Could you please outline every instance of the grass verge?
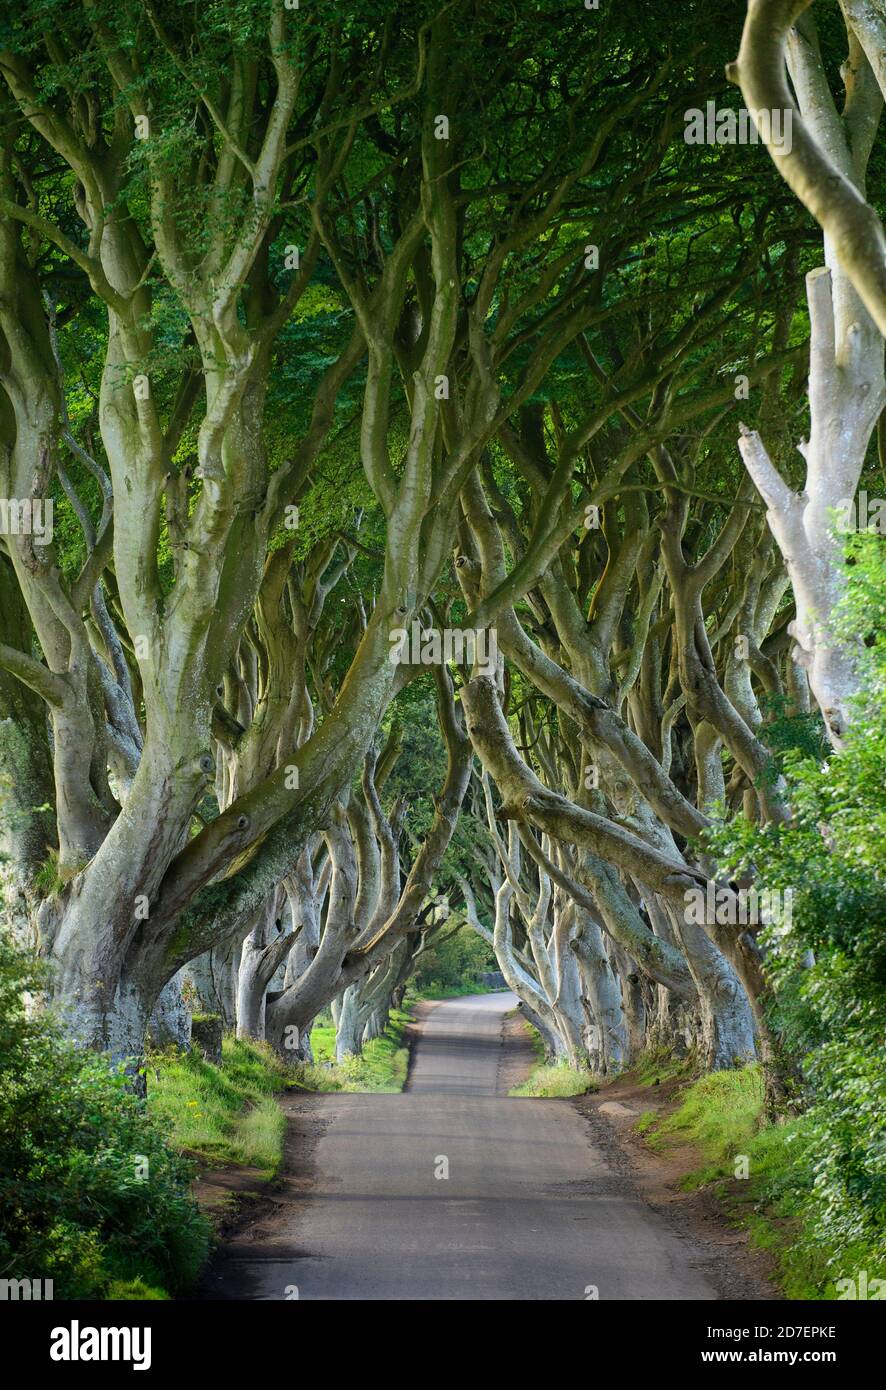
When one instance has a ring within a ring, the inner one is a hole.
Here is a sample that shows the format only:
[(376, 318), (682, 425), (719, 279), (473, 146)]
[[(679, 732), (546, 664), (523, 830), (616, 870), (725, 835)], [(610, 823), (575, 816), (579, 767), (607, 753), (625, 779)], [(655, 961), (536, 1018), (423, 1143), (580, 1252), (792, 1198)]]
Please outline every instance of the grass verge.
[[(529, 1095), (538, 1099), (546, 1097), (568, 1097), (572, 1095), (582, 1095), (597, 1090), (597, 1077), (585, 1068), (575, 1068), (564, 1062), (544, 1062), (544, 1044), (541, 1040), (541, 1033), (523, 1018), (523, 1025), (529, 1035), (531, 1046), (539, 1061), (520, 1086), (511, 1086), (508, 1095)], [(512, 1009), (507, 1017), (523, 1017), (518, 1009)]]
[(508, 1095), (516, 1097), (530, 1097), (541, 1098), (577, 1096), (597, 1089), (597, 1080), (593, 1073), (586, 1069), (574, 1069), (564, 1062), (551, 1065), (541, 1064), (535, 1067), (526, 1081), (520, 1085), (509, 1090)]
[(335, 1062), (335, 1028), (330, 1024), (315, 1025), (311, 1032), (311, 1044), (315, 1064), (299, 1064), (294, 1073), (297, 1084), (315, 1092), (355, 1092), (396, 1093), (403, 1091), (408, 1072), (409, 1050), (405, 1040), (405, 1031), (412, 1018), (408, 1010), (393, 1010), (387, 1028), (382, 1036), (366, 1044), (360, 1056), (348, 1056), (339, 1062)]
[[(523, 1018), (523, 1024), (528, 1033), (532, 1048), (538, 1060), (525, 1081), (509, 1090), (507, 1095), (515, 1097), (552, 1098), (566, 1098), (587, 1093), (598, 1088), (597, 1078), (588, 1069), (574, 1069), (564, 1062), (550, 1064), (545, 1062), (544, 1046), (540, 1032)], [(518, 1008), (506, 1017), (522, 1017)]]
[(661, 1047), (649, 1047), (641, 1056), (633, 1072), (639, 1085), (651, 1086), (677, 1079), (689, 1081), (698, 1076), (699, 1066), (697, 1058), (691, 1053), (678, 1057), (672, 1050)]
[(271, 1178), (278, 1172), (282, 1158), (285, 1118), (276, 1097), (290, 1078), (286, 1069), (266, 1045), (227, 1037), (223, 1042), (221, 1067), (203, 1060), (198, 1053), (166, 1052), (152, 1055), (147, 1106), (173, 1146), (209, 1162), (238, 1164), (259, 1169), (264, 1177)]
[(784, 1295), (790, 1300), (829, 1300), (871, 1296), (859, 1290), (886, 1276), (883, 1248), (862, 1240), (852, 1244), (831, 1242), (822, 1221), (822, 1196), (816, 1185), (816, 1137), (810, 1116), (802, 1115), (785, 1123), (763, 1124), (763, 1081), (759, 1065), (708, 1074), (680, 1091), (677, 1108), (667, 1115), (644, 1113), (635, 1127), (653, 1149), (660, 1151), (687, 1144), (702, 1161), (686, 1173), (682, 1184), (687, 1190), (711, 1185), (734, 1221), (748, 1229), (752, 1244), (773, 1256)]

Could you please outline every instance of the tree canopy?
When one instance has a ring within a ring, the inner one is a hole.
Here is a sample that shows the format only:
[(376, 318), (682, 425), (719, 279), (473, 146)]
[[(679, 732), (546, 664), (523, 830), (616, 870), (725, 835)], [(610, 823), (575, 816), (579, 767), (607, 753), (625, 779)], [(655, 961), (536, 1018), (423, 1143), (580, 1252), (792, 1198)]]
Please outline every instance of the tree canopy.
[(883, 800), (883, 283), (882, 6), (750, 2), (747, 19), (729, 3), (648, 4), (336, 3), (22, 0), (0, 13), (0, 839), (5, 910), (14, 937), (46, 959), (43, 991), (73, 1041), (111, 1054), (141, 1086), (146, 1038), (188, 1040), (193, 1000), (237, 1032), (304, 1060), (314, 1019), (331, 1008), (342, 1055), (377, 1035), (413, 972), (494, 960), (555, 1058), (612, 1077), (653, 1044), (692, 1048), (711, 1071), (762, 1061), (770, 1114), (820, 1107), (826, 1220), (849, 1234), (883, 1232)]

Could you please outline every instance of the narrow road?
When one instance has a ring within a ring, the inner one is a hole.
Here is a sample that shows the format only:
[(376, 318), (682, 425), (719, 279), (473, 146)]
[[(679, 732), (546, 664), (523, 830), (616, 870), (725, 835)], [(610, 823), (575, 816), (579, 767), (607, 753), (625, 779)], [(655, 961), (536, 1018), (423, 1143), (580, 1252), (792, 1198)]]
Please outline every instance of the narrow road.
[(323, 1095), (297, 1102), (298, 1113), (321, 1132), (313, 1159), (315, 1182), (308, 1195), (291, 1195), (229, 1248), (206, 1282), (206, 1298), (362, 1300), (580, 1300), (596, 1296), (601, 1300), (714, 1300), (718, 1295), (704, 1276), (705, 1255), (642, 1201), (590, 1140), (585, 1120), (568, 1101), (507, 1098), (497, 1092), (502, 1017), (517, 1001), (510, 993), (443, 1001), (429, 1013), (415, 1051), (408, 1091), (401, 1095)]

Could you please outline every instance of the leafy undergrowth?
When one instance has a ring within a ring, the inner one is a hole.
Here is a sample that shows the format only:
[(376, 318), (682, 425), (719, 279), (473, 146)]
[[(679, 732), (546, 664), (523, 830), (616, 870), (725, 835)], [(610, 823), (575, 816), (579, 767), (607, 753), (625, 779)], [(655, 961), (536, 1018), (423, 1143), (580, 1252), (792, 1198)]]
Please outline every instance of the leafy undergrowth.
[(349, 1056), (335, 1063), (335, 1028), (330, 1024), (315, 1025), (311, 1032), (311, 1044), (315, 1064), (301, 1064), (295, 1068), (295, 1079), (299, 1085), (317, 1092), (360, 1092), (397, 1093), (403, 1090), (408, 1073), (409, 1051), (404, 1042), (404, 1032), (412, 1016), (407, 1010), (393, 1010), (384, 1034), (365, 1045), (361, 1056)]
[(186, 1054), (170, 1051), (152, 1055), (150, 1062), (148, 1109), (176, 1148), (210, 1161), (239, 1164), (257, 1168), (268, 1179), (277, 1173), (282, 1159), (285, 1118), (276, 1097), (290, 1079), (289, 1072), (267, 1045), (227, 1037), (223, 1042), (221, 1067), (205, 1061), (196, 1051)]
[(819, 1120), (813, 1109), (785, 1123), (762, 1124), (763, 1082), (759, 1066), (708, 1074), (681, 1091), (677, 1109), (663, 1117), (647, 1111), (635, 1127), (655, 1150), (688, 1145), (703, 1157), (702, 1164), (686, 1174), (683, 1185), (689, 1189), (712, 1184), (733, 1218), (748, 1229), (752, 1244), (771, 1253), (776, 1262), (783, 1291), (789, 1299), (802, 1300), (870, 1297), (874, 1281), (886, 1278), (886, 1233), (880, 1238), (866, 1230), (857, 1240), (836, 1239), (828, 1233), (830, 1194), (821, 1176)]
[(0, 1217), (0, 1276), (12, 1280), (53, 1280), (52, 1298), (58, 1299), (164, 1299), (190, 1286), (208, 1250), (210, 1229), (189, 1192), (194, 1166), (167, 1143), (161, 1125), (129, 1087), (127, 1077), (104, 1056), (71, 1046), (50, 1014), (26, 1014), (23, 995), (42, 988), (41, 964), (14, 946), (7, 932), (0, 930)]
[(563, 1062), (551, 1065), (543, 1064), (535, 1067), (528, 1078), (522, 1085), (511, 1088), (508, 1094), (515, 1097), (570, 1097), (584, 1094), (591, 1090), (597, 1090), (598, 1084), (595, 1075), (587, 1069), (576, 1069)]

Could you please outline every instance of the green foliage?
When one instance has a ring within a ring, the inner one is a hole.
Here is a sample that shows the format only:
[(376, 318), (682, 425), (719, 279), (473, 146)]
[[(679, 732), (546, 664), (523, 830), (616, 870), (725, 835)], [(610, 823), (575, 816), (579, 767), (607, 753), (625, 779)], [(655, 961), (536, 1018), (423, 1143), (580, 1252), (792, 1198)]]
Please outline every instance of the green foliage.
[[(886, 1276), (886, 1250), (876, 1225), (863, 1217), (853, 1232), (843, 1220), (829, 1220), (823, 1206), (829, 1199), (820, 1175), (829, 1173), (828, 1136), (821, 1131), (832, 1119), (817, 1105), (786, 1123), (763, 1124), (764, 1088), (759, 1065), (704, 1076), (683, 1091), (678, 1109), (664, 1119), (647, 1112), (634, 1127), (656, 1151), (676, 1142), (688, 1144), (699, 1152), (704, 1162), (683, 1180), (688, 1189), (711, 1183), (729, 1184), (722, 1189), (733, 1214), (750, 1229), (752, 1241), (775, 1256), (784, 1293), (791, 1299), (836, 1298), (838, 1278), (856, 1278), (865, 1269), (869, 1280)], [(736, 1158), (740, 1156), (748, 1178), (736, 1181)]]
[(141, 1101), (130, 1091), (122, 1071), (110, 1069), (106, 1058), (70, 1045), (49, 1018), (27, 1018), (22, 993), (38, 990), (42, 981), (30, 958), (20, 952), (3, 932), (0, 943), (0, 1274), (10, 1278), (53, 1278), (56, 1298), (103, 1298), (122, 1282), (139, 1281), (152, 1298), (183, 1289), (194, 1279), (208, 1249), (208, 1228), (189, 1193), (190, 1165), (169, 1147)]
[(498, 966), (491, 948), (486, 941), (466, 926), (462, 926), (459, 930), (425, 952), (418, 960), (411, 986), (419, 996), (427, 998), (443, 997), (449, 993), (480, 993), (485, 988), (478, 979), (482, 973), (497, 970)]
[(260, 1043), (225, 1037), (222, 1048), (222, 1066), (207, 1062), (195, 1052), (184, 1054), (174, 1051), (152, 1055), (148, 1107), (151, 1113), (175, 1146), (210, 1161), (241, 1164), (259, 1168), (268, 1177), (275, 1175), (281, 1163), (285, 1118), (275, 1097), (284, 1087), (289, 1075), (270, 1047)]
[(789, 825), (757, 827), (740, 818), (715, 830), (710, 844), (720, 863), (734, 874), (753, 868), (759, 885), (792, 893), (790, 920), (770, 925), (763, 933), (767, 967), (775, 992), (774, 1019), (788, 1052), (800, 1060), (806, 1111), (802, 1119), (804, 1240), (830, 1249), (829, 1263), (843, 1262), (847, 1248), (865, 1248), (886, 1258), (886, 1063), (882, 1044), (886, 1029), (886, 684), (886, 549), (880, 538), (866, 534), (852, 541), (849, 587), (839, 624), (842, 640), (861, 639), (858, 655), (862, 687), (842, 750), (823, 759), (797, 743), (783, 755), (794, 817)]
[(807, 713), (797, 713), (792, 711), (790, 702), (786, 696), (773, 693), (766, 696), (760, 702), (766, 721), (761, 731), (762, 738), (775, 754), (775, 764), (778, 772), (784, 772), (785, 756), (793, 751), (805, 757), (820, 760), (826, 757), (829, 747), (823, 721), (817, 708)]
[(310, 1090), (324, 1092), (332, 1091), (394, 1093), (402, 1091), (407, 1077), (409, 1057), (408, 1049), (403, 1043), (404, 1031), (411, 1017), (409, 1012), (394, 1009), (383, 1036), (366, 1043), (360, 1056), (349, 1056), (335, 1063), (335, 1028), (330, 1024), (315, 1025), (311, 1032), (311, 1045), (315, 1061), (313, 1065), (301, 1064), (296, 1071), (298, 1083)]

